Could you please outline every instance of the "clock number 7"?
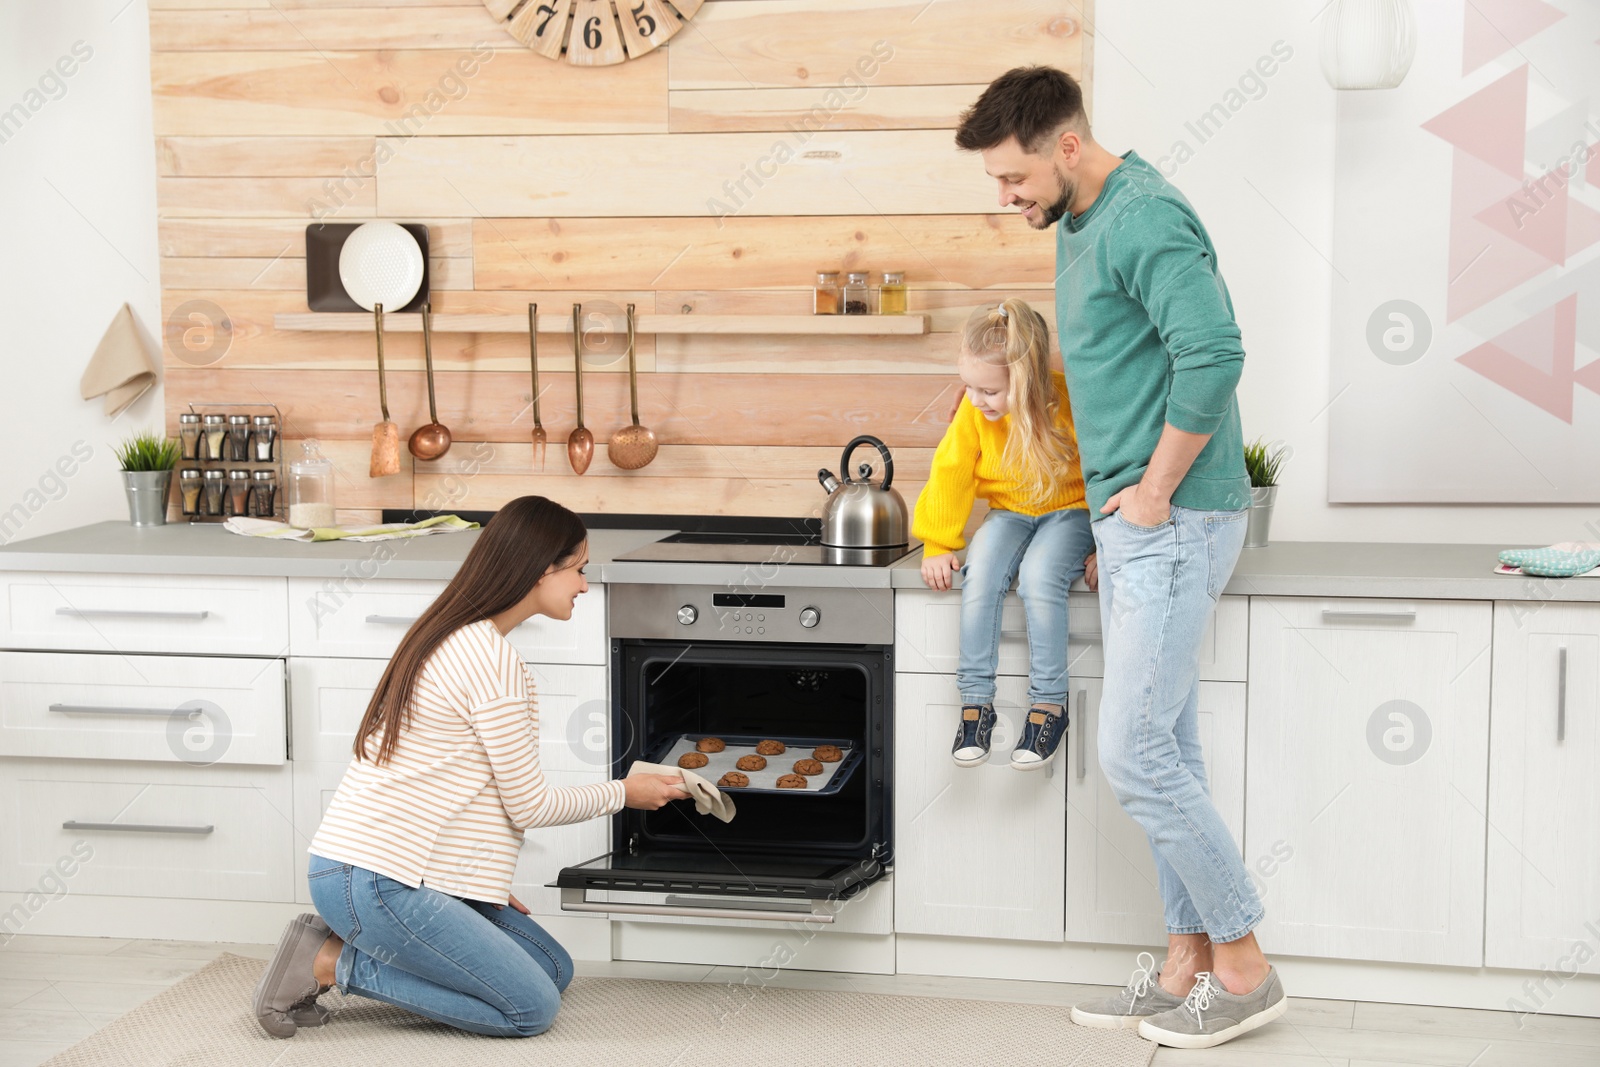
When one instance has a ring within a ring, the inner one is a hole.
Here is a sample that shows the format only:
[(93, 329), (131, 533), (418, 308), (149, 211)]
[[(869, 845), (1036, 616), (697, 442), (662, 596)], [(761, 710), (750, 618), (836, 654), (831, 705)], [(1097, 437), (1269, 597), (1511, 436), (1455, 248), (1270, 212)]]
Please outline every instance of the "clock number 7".
[(539, 25), (535, 35), (539, 37), (543, 36), (548, 25), (555, 13), (555, 8), (551, 5), (541, 4), (536, 9), (536, 13), (542, 13), (546, 16)]
[(656, 33), (657, 23), (651, 15), (644, 13), (646, 5), (642, 0), (638, 6), (632, 9), (631, 14), (635, 19), (640, 35), (647, 38)]

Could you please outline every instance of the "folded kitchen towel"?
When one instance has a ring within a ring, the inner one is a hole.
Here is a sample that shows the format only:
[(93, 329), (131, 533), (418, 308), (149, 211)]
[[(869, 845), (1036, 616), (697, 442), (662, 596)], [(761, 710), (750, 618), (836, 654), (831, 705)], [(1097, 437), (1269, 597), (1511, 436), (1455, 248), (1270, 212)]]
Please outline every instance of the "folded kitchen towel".
[(1544, 577), (1570, 577), (1577, 576), (1600, 577), (1600, 543), (1566, 542), (1540, 548), (1507, 550), (1500, 553), (1497, 573), (1530, 575)]
[(85, 400), (103, 396), (105, 415), (113, 419), (152, 387), (157, 381), (156, 363), (138, 331), (130, 306), (125, 303), (113, 319), (99, 343), (80, 381), (80, 395)]
[(681, 775), (686, 788), (694, 800), (697, 813), (712, 815), (725, 823), (731, 822), (737, 812), (732, 800), (716, 788), (709, 780), (687, 769), (636, 760), (629, 769), (628, 775), (641, 774)]
[(343, 540), (364, 542), (458, 532), (478, 528), (479, 523), (466, 521), (455, 515), (443, 515), (411, 523), (393, 523), (357, 528), (334, 527), (296, 528), (284, 522), (240, 516), (225, 519), (224, 527), (231, 532), (246, 536), (312, 542)]

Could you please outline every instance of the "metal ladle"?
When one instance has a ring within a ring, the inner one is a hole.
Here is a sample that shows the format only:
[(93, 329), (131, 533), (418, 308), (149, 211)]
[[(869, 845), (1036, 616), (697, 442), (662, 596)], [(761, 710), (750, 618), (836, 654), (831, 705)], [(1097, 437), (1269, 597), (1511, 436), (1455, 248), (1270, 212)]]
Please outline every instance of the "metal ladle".
[(408, 447), (415, 458), (426, 461), (438, 459), (448, 451), (453, 440), (448, 428), (438, 422), (436, 411), (433, 366), (431, 355), (431, 305), (425, 302), (421, 308), (430, 418), (431, 422), (416, 429), (409, 438)]
[(533, 457), (533, 468), (537, 473), (545, 470), (547, 444), (548, 437), (541, 420), (540, 409), (540, 388), (538, 367), (537, 316), (537, 303), (529, 303), (528, 309), (530, 340), (530, 359), (531, 367), (533, 426), (532, 435)]
[(572, 314), (573, 349), (575, 365), (576, 409), (576, 427), (569, 436), (567, 445), (569, 460), (575, 473), (581, 475), (587, 470), (592, 460), (594, 448), (594, 436), (583, 424), (582, 346), (581, 303), (574, 303)]
[(627, 305), (627, 348), (632, 424), (616, 430), (608, 443), (608, 456), (613, 465), (624, 470), (640, 469), (653, 461), (659, 451), (656, 435), (650, 430), (640, 425), (637, 394), (637, 379), (635, 349), (636, 326), (635, 319), (635, 305), (631, 303)]

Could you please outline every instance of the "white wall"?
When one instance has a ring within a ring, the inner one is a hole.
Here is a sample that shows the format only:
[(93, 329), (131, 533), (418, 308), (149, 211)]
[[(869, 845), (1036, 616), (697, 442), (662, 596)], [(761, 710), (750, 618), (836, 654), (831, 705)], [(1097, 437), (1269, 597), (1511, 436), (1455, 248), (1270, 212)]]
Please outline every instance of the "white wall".
[[(1323, 81), (1317, 61), (1318, 0), (1232, 0), (1226, 5), (1179, 0), (1098, 0), (1095, 99), (1096, 134), (1115, 151), (1135, 148), (1156, 163), (1182, 139), (1195, 151), (1172, 175), (1210, 227), (1238, 311), (1249, 355), (1241, 396), (1246, 436), (1286, 440), (1295, 450), (1279, 496), (1273, 534), (1280, 539), (1440, 541), (1540, 544), (1586, 536), (1583, 524), (1600, 518), (1600, 507), (1329, 506), (1326, 502), (1333, 197), (1335, 94)], [(158, 426), (162, 402), (158, 388), (111, 424), (98, 403), (78, 399), (77, 379), (106, 324), (125, 300), (153, 339), (160, 333), (153, 143), (148, 74), (148, 17), (144, 0), (95, 0), (68, 4), (0, 2), (0, 110), (23, 98), (53, 60), (83, 40), (94, 55), (0, 150), (0, 203), (5, 205), (6, 254), (0, 261), (0, 320), (6, 324), (4, 420), (0, 420), (0, 514), (22, 501), (44, 502), (20, 530), (22, 537), (127, 514), (109, 445), (135, 429)], [(1185, 125), (1218, 101), (1280, 40), (1293, 52), (1213, 136), (1203, 143)], [(94, 448), (94, 459), (69, 479), (59, 500), (29, 495), (56, 460), (81, 439)]]
[[(129, 303), (154, 350), (160, 332), (154, 150), (149, 82), (148, 18), (145, 0), (88, 0), (63, 3), (0, 1), (0, 112), (18, 103), (39, 105), (18, 128), (6, 126), (0, 146), (0, 201), (5, 253), (0, 256), (0, 322), (3, 326), (0, 386), (0, 515), (13, 514), (0, 529), (0, 540), (14, 540), (110, 518), (128, 517), (111, 445), (139, 429), (160, 429), (163, 406), (159, 385), (112, 422), (104, 416), (103, 402), (79, 399), (78, 379), (103, 332), (123, 303)], [(92, 53), (66, 79), (51, 70), (79, 42)], [(72, 453), (80, 440), (93, 456), (80, 466)], [(65, 456), (68, 477), (54, 467)]]
[[(1335, 92), (1324, 81), (1317, 56), (1323, 0), (1231, 0), (1226, 4), (1173, 0), (1097, 0), (1094, 111), (1096, 137), (1117, 153), (1133, 147), (1154, 164), (1181, 138), (1196, 150), (1170, 177), (1194, 203), (1212, 235), (1244, 335), (1247, 359), (1240, 397), (1246, 441), (1258, 436), (1289, 442), (1295, 451), (1281, 483), (1272, 531), (1275, 539), (1474, 542), (1514, 545), (1600, 539), (1585, 523), (1600, 523), (1600, 506), (1445, 506), (1331, 505), (1326, 502), (1331, 298), (1336, 279), (1329, 261), (1333, 257)], [(1279, 40), (1294, 52), (1205, 144), (1184, 127), (1216, 102)], [(1460, 41), (1422, 40), (1419, 47), (1457, 49)]]

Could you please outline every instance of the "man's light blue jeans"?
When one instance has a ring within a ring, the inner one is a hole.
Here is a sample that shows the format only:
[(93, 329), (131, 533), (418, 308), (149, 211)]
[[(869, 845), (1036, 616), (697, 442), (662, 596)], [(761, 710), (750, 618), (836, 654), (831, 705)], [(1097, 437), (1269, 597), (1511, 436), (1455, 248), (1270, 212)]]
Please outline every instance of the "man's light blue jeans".
[(1101, 767), (1122, 806), (1140, 825), (1151, 841), (1168, 932), (1182, 934), (1206, 933), (1214, 943), (1245, 937), (1262, 918), (1262, 908), (1234, 840), (1212, 803), (1198, 733), (1199, 649), (1217, 601), (1241, 553), (1246, 533), (1246, 510), (1206, 511), (1173, 506), (1169, 520), (1153, 527), (1136, 526), (1117, 512), (1095, 522), (1105, 667), (1097, 734)]
[(1033, 516), (992, 509), (972, 538), (962, 570), (960, 643), (957, 682), (963, 704), (988, 704), (994, 701), (1003, 601), (1014, 580), (1025, 610), (1030, 653), (1029, 694), (1030, 703), (1065, 705), (1068, 685), (1068, 588), (1084, 571), (1085, 558), (1094, 549), (1088, 514), (1085, 508), (1066, 508)]

